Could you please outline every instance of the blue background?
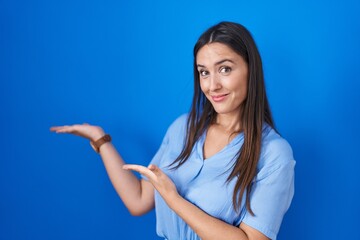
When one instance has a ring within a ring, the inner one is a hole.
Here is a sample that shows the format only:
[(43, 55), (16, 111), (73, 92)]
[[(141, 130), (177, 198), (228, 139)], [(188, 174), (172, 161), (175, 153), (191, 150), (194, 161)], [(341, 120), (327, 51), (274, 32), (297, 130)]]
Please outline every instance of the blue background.
[(359, 15), (360, 5), (359, 1), (224, 1), (93, 1), (20, 1), (0, 0), (0, 102), (1, 106), (0, 205), (0, 239), (156, 239), (154, 211), (142, 217), (131, 217), (112, 187), (100, 160), (84, 139), (66, 135), (58, 135), (49, 132), (49, 126), (86, 122), (100, 125), (113, 136), (114, 143), (127, 162), (146, 165), (156, 151), (169, 124), (179, 115), (189, 110), (192, 93), (192, 48), (198, 37), (205, 29), (222, 20), (236, 21), (245, 25), (253, 34), (262, 55), (269, 98), (278, 128), (292, 146), (296, 160), (296, 191), (293, 203), (285, 218), (278, 239), (359, 239), (360, 191), (359, 124), (360, 117), (359, 108), (360, 19)]

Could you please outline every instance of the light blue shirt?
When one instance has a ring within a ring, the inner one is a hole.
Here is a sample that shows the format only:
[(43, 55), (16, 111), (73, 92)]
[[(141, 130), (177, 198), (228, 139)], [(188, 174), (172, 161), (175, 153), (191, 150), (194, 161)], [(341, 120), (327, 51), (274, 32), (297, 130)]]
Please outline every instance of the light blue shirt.
[[(236, 179), (232, 179), (230, 183), (226, 181), (236, 160), (236, 156), (243, 143), (243, 133), (239, 134), (222, 150), (206, 160), (203, 157), (203, 146), (206, 136), (206, 131), (194, 146), (191, 156), (182, 166), (175, 170), (169, 169), (169, 165), (178, 157), (184, 145), (186, 130), (187, 115), (182, 115), (170, 126), (158, 151), (151, 162), (161, 168), (174, 182), (180, 195), (213, 217), (220, 219), (232, 225), (237, 226), (242, 222), (258, 230), (271, 239), (276, 239), (283, 217), (290, 205), (294, 192), (294, 169), (295, 163), (290, 145), (267, 125), (264, 127), (261, 154), (257, 169), (257, 174), (254, 180), (250, 200), (251, 208), (256, 216), (252, 216), (246, 209), (244, 196), (240, 209), (236, 211), (233, 206), (232, 198)], [(155, 191), (155, 207), (157, 223), (157, 234), (161, 237), (171, 240), (195, 240), (200, 239), (197, 235), (175, 212), (170, 209), (157, 191)]]

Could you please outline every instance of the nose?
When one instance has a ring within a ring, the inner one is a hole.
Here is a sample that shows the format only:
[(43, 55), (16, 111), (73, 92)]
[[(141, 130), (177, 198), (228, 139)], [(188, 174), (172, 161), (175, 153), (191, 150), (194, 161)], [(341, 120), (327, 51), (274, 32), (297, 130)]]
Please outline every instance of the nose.
[(220, 79), (218, 75), (214, 74), (215, 75), (211, 75), (210, 79), (210, 83), (209, 90), (211, 91), (215, 91), (221, 88), (221, 86)]

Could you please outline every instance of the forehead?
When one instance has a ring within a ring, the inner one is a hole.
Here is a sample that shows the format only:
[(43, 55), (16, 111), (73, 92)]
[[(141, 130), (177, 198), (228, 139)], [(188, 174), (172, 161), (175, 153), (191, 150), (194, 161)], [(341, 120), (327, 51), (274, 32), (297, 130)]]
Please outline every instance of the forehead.
[(201, 48), (199, 50), (196, 56), (196, 62), (199, 64), (211, 64), (212, 62), (216, 62), (220, 60), (226, 59), (230, 59), (235, 61), (238, 60), (243, 60), (242, 57), (229, 47), (226, 45), (222, 43), (214, 42), (215, 43), (210, 43), (205, 45)]

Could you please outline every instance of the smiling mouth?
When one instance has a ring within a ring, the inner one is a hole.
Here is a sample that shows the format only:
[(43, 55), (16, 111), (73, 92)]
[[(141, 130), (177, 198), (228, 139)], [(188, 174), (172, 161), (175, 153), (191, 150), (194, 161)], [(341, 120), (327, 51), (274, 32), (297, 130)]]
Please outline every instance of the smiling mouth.
[(212, 100), (215, 102), (220, 102), (224, 100), (228, 95), (229, 94), (223, 94), (219, 95), (211, 96)]

